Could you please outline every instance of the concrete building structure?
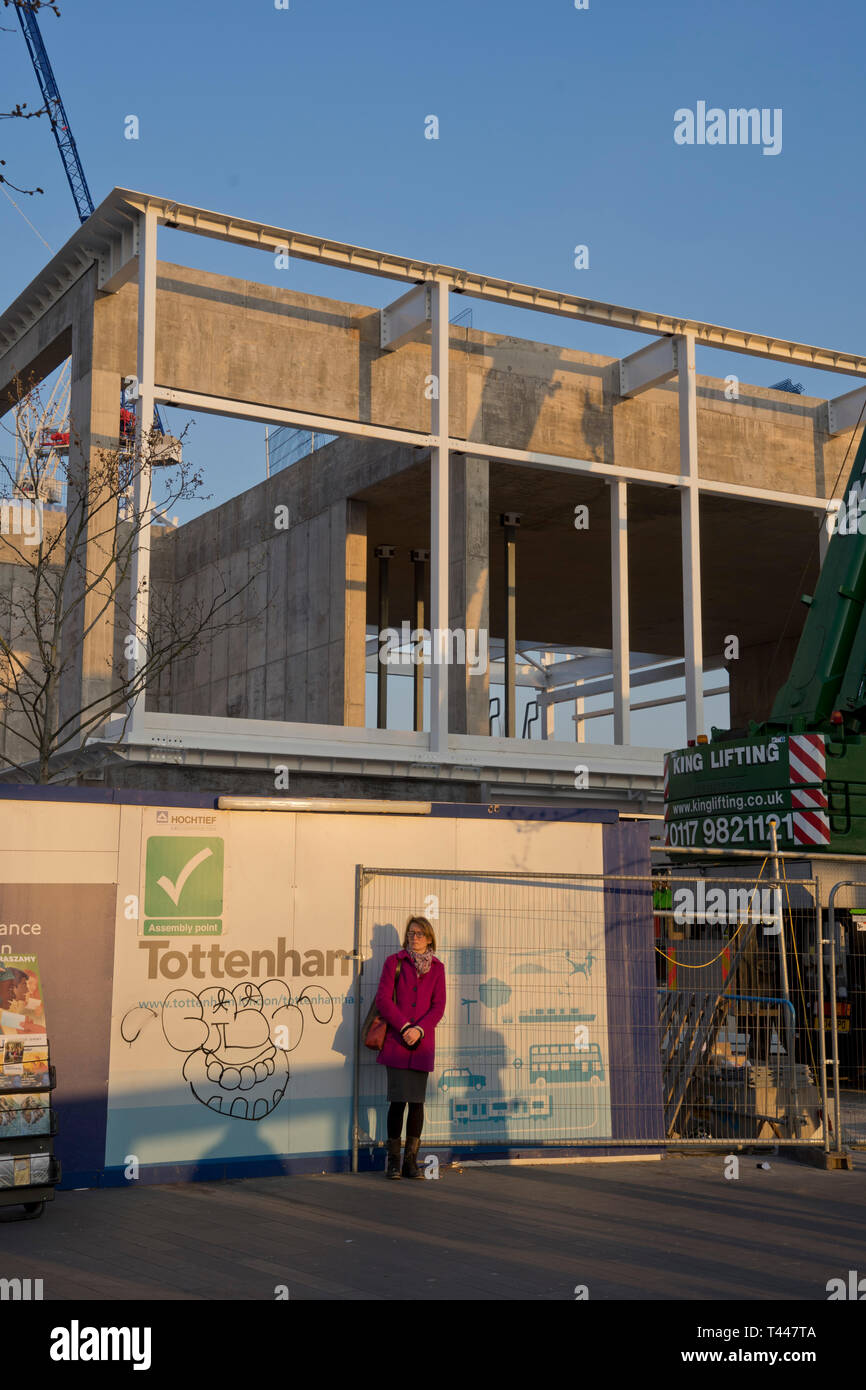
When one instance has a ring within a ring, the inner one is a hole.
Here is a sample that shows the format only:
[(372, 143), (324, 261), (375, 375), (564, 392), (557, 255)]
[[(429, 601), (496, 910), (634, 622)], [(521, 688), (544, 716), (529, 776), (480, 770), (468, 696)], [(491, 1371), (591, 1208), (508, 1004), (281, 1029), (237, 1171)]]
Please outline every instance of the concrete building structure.
[[(85, 470), (89, 451), (117, 443), (120, 382), (137, 378), (139, 421), (151, 418), (154, 402), (336, 435), (337, 439), (262, 482), (238, 478), (238, 497), (139, 548), (134, 578), (138, 623), (146, 624), (149, 593), (160, 587), (184, 603), (242, 589), (231, 628), (173, 666), (124, 721), (108, 719), (101, 742), (58, 764), (58, 776), (271, 792), (276, 769), (288, 769), (290, 792), (486, 800), (571, 799), (654, 810), (661, 802), (662, 750), (635, 744), (630, 720), (645, 685), (681, 679), (688, 738), (705, 731), (704, 692), (730, 689), (731, 723), (764, 715), (789, 662), (801, 621), (791, 598), (812, 583), (827, 511), (866, 398), (864, 386), (828, 401), (695, 373), (696, 344), (866, 378), (866, 357), (592, 301), (312, 237), (116, 188), (0, 319), (0, 409), (8, 408), (15, 375), (45, 374), (72, 356), (72, 414)], [(156, 261), (159, 225), (397, 281), (399, 294), (384, 310)], [(459, 631), (476, 653), (490, 644), (487, 669), (427, 661), (427, 722), (411, 731), (366, 727), (366, 683), (376, 667), (386, 564), (387, 626)], [(622, 360), (449, 324), (458, 294), (629, 330), (652, 339)], [(104, 689), (118, 634), (105, 624), (88, 634), (62, 700), (70, 711)], [(539, 710), (525, 738), (511, 707), (501, 712), (506, 736), (491, 736), (491, 685), (534, 685)], [(602, 694), (610, 703), (614, 740), (594, 742), (585, 701)], [(575, 710), (577, 738), (554, 738), (553, 709), (563, 701)]]

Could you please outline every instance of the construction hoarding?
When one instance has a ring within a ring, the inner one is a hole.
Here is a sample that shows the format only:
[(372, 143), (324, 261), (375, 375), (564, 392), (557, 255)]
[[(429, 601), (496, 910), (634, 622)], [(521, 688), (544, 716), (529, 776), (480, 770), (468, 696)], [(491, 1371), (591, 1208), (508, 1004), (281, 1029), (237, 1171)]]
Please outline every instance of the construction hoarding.
[[(474, 934), (483, 949), (525, 951), (514, 1001), (532, 1096), (555, 1095), (560, 1123), (555, 1142), (567, 1141), (569, 1120), (609, 1151), (613, 1135), (635, 1131), (633, 1109), (652, 1103), (652, 1087), (630, 1086), (610, 1047), (610, 1008), (655, 1019), (651, 900), (628, 923), (647, 960), (609, 990), (608, 963), (616, 894), (606, 908), (596, 893), (591, 912), (562, 887), (550, 891), (569, 911), (549, 921), (531, 876), (650, 872), (646, 825), (620, 821), (614, 812), (436, 806), (412, 815), (395, 802), (394, 813), (223, 811), (210, 806), (161, 806), (49, 798), (33, 794), (0, 802), (0, 952), (36, 950), (56, 1041), (58, 1136), (66, 1186), (347, 1167), (352, 1150), (357, 1021), (359, 875), (364, 864), (464, 877), (488, 909), (510, 902), (515, 912), (507, 943)], [(488, 1016), (502, 1015), (500, 971), (472, 972), (466, 922), (443, 897), (436, 924), (451, 993), (430, 1093), (434, 1103), (459, 1101), (462, 1072), (451, 1054), (462, 1047), (463, 985), (471, 985)], [(378, 967), (380, 951), (398, 949), (409, 912), (424, 912), (426, 896), (409, 891), (377, 926), (376, 951), (368, 951), (365, 987)], [(542, 1128), (489, 1124), (490, 1144), (545, 1142)], [(644, 1069), (658, 1066), (653, 1038), (629, 1034), (618, 1020), (615, 1032), (646, 1052)], [(383, 1086), (366, 1097), (382, 1113), (366, 1129), (378, 1144), (384, 1111)], [(483, 875), (503, 875), (495, 900), (484, 896)], [(446, 1146), (473, 1127), (460, 1123), (439, 1136)], [(553, 1054), (565, 1041), (570, 1049), (565, 1073)], [(592, 1010), (571, 999), (575, 990), (593, 993)], [(593, 1012), (592, 1024), (573, 1023), (576, 1013)], [(508, 897), (507, 882), (530, 876)]]

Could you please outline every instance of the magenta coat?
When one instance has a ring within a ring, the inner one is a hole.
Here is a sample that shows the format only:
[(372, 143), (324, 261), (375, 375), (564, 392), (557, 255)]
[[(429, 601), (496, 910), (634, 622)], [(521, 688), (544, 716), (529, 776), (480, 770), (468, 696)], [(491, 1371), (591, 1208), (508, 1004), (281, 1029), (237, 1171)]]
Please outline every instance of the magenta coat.
[[(434, 1066), (435, 1052), (435, 1028), (444, 1015), (446, 1000), (445, 975), (444, 965), (435, 957), (429, 970), (421, 977), (417, 974), (408, 951), (404, 949), (386, 959), (376, 997), (377, 1010), (388, 1026), (385, 1042), (377, 1060), (385, 1066), (431, 1072)], [(408, 1047), (400, 1038), (400, 1030), (408, 1022), (423, 1028), (423, 1036), (415, 1047)], [(399, 959), (402, 965), (394, 1002), (392, 998), (396, 968)]]

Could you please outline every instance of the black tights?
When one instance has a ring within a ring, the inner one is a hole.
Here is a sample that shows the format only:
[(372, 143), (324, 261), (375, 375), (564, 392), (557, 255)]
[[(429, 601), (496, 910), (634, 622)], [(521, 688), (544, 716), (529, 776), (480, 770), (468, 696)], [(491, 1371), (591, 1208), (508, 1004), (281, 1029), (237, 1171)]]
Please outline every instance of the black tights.
[[(403, 1115), (406, 1102), (392, 1102), (389, 1106), (387, 1118), (387, 1135), (389, 1139), (400, 1139), (402, 1133)], [(422, 1132), (424, 1117), (424, 1103), (409, 1103), (406, 1131), (406, 1138), (420, 1138)]]

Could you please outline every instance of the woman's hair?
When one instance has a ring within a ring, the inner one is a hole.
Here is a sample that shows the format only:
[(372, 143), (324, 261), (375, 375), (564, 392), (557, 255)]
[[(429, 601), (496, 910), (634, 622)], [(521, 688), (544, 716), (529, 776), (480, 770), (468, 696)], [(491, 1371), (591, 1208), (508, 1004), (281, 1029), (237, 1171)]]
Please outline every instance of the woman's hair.
[(403, 949), (408, 949), (409, 939), (409, 931), (412, 926), (416, 925), (424, 929), (431, 950), (436, 952), (436, 940), (434, 930), (430, 922), (426, 917), (420, 916), (411, 916), (407, 922), (404, 934)]

